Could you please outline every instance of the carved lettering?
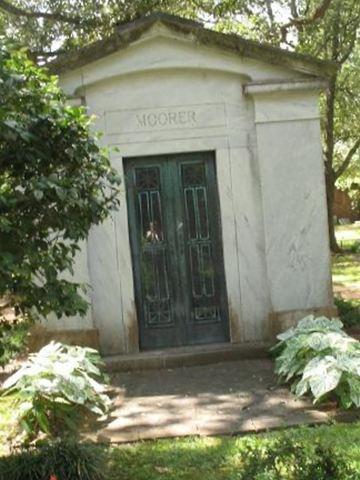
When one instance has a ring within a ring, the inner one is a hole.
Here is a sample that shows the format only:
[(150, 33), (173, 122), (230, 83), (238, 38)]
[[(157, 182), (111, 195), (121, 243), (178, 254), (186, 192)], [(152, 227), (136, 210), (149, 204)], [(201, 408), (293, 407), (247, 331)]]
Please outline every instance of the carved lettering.
[(176, 124), (176, 120), (177, 116), (175, 112), (169, 112), (168, 114), (169, 124)]
[(158, 118), (159, 123), (161, 126), (165, 126), (168, 122), (168, 114), (165, 112), (161, 112), (163, 113), (159, 113)]
[(190, 119), (195, 125), (196, 121), (196, 112), (194, 111), (189, 111), (188, 113), (189, 117), (189, 121)]
[(137, 126), (140, 128), (151, 128), (171, 126), (191, 125), (195, 125), (197, 123), (196, 114), (195, 110), (178, 110), (180, 111), (156, 112), (151, 112), (138, 115), (137, 113), (136, 118)]
[(144, 127), (142, 128), (146, 127), (146, 115), (136, 115), (137, 125), (140, 127)]
[(147, 115), (147, 120), (148, 124), (150, 127), (154, 127), (156, 126), (158, 122), (158, 118), (156, 114), (151, 113)]
[(182, 124), (188, 123), (187, 122), (188, 118), (187, 120), (186, 113), (188, 112), (178, 112), (179, 123)]

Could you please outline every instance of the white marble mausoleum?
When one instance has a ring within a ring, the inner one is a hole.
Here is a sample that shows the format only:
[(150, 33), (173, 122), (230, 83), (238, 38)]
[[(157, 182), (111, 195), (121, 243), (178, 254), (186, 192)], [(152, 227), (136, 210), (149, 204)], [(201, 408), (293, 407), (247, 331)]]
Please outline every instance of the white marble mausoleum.
[(99, 344), (102, 353), (108, 355), (133, 353), (145, 350), (199, 344), (265, 342), (288, 321), (296, 321), (308, 312), (332, 310), (333, 302), (331, 283), (326, 200), (318, 104), (319, 95), (336, 68), (332, 64), (240, 38), (212, 31), (195, 22), (162, 14), (155, 14), (118, 28), (113, 35), (80, 51), (70, 53), (53, 62), (50, 68), (59, 75), (61, 86), (73, 102), (82, 103), (96, 117), (95, 128), (104, 133), (101, 142), (111, 148), (111, 162), (123, 177), (120, 209), (102, 225), (93, 228), (77, 259), (76, 280), (92, 285), (88, 294), (91, 305), (85, 317), (45, 320), (48, 335), (69, 336)]

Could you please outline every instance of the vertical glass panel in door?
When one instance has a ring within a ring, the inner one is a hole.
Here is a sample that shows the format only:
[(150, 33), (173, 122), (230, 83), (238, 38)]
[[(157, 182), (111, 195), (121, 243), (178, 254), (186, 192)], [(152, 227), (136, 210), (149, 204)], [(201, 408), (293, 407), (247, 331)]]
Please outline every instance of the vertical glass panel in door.
[(215, 275), (213, 249), (213, 240), (210, 234), (209, 215), (208, 192), (206, 174), (206, 166), (204, 162), (184, 163), (181, 169), (182, 185), (185, 204), (187, 234), (186, 243), (188, 266), (188, 272), (191, 283), (191, 317), (194, 322), (216, 322), (220, 321), (220, 313), (219, 304), (220, 300), (215, 291)]
[(141, 248), (140, 249), (140, 274), (143, 291), (142, 301), (146, 325), (153, 327), (172, 324), (168, 279), (168, 269), (167, 262), (166, 241), (163, 230), (162, 208), (160, 184), (160, 168), (155, 166), (154, 167), (135, 168), (135, 183), (138, 213)]

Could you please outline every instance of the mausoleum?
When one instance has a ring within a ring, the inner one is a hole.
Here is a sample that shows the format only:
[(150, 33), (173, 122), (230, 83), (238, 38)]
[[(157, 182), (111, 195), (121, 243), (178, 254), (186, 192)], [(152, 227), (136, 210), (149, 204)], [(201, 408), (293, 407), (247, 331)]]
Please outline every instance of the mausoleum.
[(263, 344), (280, 329), (310, 312), (330, 312), (333, 305), (327, 225), (327, 212), (318, 105), (319, 94), (337, 68), (333, 64), (231, 35), (214, 32), (195, 22), (162, 14), (155, 14), (117, 28), (114, 34), (79, 51), (67, 54), (53, 62), (50, 68), (60, 76), (60, 84), (73, 103), (83, 104), (96, 117), (95, 128), (104, 133), (100, 141), (111, 148), (111, 162), (123, 178), (120, 209), (101, 225), (93, 228), (77, 259), (76, 279), (91, 285), (88, 295), (91, 306), (85, 318), (46, 319), (47, 336), (67, 336), (96, 345), (107, 355), (203, 344)]

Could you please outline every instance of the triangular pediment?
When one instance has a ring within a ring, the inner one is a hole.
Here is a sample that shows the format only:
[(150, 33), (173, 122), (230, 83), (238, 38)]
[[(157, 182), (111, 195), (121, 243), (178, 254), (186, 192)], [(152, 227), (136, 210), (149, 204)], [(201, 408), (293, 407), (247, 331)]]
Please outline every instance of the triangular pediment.
[(85, 66), (117, 52), (127, 49), (136, 44), (162, 38), (169, 41), (174, 40), (223, 51), (243, 59), (248, 59), (283, 68), (307, 75), (323, 78), (329, 78), (335, 73), (337, 68), (335, 64), (285, 50), (268, 45), (245, 39), (237, 35), (231, 34), (225, 34), (208, 29), (196, 22), (178, 17), (158, 13), (147, 16), (131, 23), (119, 26), (114, 34), (103, 40), (94, 43), (79, 50), (72, 51), (59, 57), (49, 65), (50, 70), (59, 74)]

